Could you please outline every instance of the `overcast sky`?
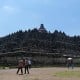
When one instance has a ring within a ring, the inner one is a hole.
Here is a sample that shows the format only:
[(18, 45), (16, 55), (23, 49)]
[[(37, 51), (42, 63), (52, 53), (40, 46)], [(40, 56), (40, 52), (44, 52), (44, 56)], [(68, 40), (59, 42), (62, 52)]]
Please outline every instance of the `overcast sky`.
[(26, 30), (35, 28), (39, 28), (40, 24), (44, 24), (46, 29), (52, 31), (50, 32), (54, 32), (55, 28), (56, 29), (59, 31), (64, 31), (66, 34), (71, 36), (76, 35), (80, 35), (80, 0), (0, 0), (0, 37), (7, 35), (10, 33), (15, 32), (19, 30)]

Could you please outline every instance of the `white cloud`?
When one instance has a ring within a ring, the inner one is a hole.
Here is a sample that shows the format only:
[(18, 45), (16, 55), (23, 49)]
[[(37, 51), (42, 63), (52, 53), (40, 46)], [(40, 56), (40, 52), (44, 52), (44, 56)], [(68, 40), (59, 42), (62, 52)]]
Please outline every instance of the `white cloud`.
[(18, 12), (20, 10), (16, 7), (8, 5), (5, 5), (1, 8), (2, 12), (3, 12), (7, 14), (14, 14)]
[(10, 6), (6, 5), (7, 6), (3, 6), (3, 10), (7, 12), (11, 13), (15, 11), (15, 8), (14, 8)]

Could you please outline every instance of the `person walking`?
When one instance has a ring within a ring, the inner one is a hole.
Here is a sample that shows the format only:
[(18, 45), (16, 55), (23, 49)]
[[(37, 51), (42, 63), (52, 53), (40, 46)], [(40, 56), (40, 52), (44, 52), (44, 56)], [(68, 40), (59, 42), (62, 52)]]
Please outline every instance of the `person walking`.
[(28, 59), (28, 64), (30, 70), (32, 64), (30, 59)]
[(68, 70), (71, 66), (73, 70), (73, 58), (70, 58), (70, 56), (67, 60)]
[(23, 75), (23, 60), (21, 58), (18, 62), (18, 66), (17, 75), (21, 69), (21, 75)]
[(24, 64), (25, 72), (26, 75), (26, 70), (29, 75), (29, 66), (28, 59), (25, 59), (25, 66)]

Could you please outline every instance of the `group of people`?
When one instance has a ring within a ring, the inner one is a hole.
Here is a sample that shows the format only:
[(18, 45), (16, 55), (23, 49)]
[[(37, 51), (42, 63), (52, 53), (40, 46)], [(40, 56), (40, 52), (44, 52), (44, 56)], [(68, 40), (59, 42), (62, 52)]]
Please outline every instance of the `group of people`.
[[(31, 64), (32, 64), (30, 59), (26, 58), (24, 59), (20, 59), (18, 62), (18, 67), (17, 74), (18, 74), (20, 70), (22, 75), (23, 73), (23, 67), (24, 69), (24, 74), (26, 74), (26, 71), (28, 75), (29, 73), (29, 69), (31, 68)], [(67, 58), (67, 64), (68, 70), (71, 66), (73, 70), (74, 65), (73, 67), (73, 58), (69, 58), (71, 57)]]
[(20, 70), (22, 75), (23, 75), (23, 67), (24, 69), (24, 74), (26, 74), (26, 70), (29, 75), (29, 70), (31, 67), (31, 60), (27, 58), (25, 59), (20, 59), (18, 62), (18, 67), (17, 74), (18, 74)]

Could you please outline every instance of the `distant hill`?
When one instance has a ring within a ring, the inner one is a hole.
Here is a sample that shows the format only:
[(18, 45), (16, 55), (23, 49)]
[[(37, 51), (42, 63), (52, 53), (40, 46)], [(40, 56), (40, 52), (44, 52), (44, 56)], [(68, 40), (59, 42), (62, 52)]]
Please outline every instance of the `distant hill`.
[(60, 31), (60, 32), (57, 30), (56, 29), (53, 33), (49, 32), (45, 29), (43, 24), (42, 23), (39, 29), (37, 29), (35, 28), (31, 30), (30, 29), (28, 30), (23, 31), (21, 30), (14, 33), (8, 35), (2, 38), (0, 38), (0, 53), (15, 52), (13, 51), (26, 50), (24, 51), (30, 50), (37, 51), (35, 50), (39, 51), (37, 50), (41, 51), (44, 50), (45, 52), (49, 52), (55, 54), (53, 53), (68, 54), (79, 54), (80, 52), (80, 36), (75, 36), (71, 37), (66, 35), (65, 33)]

